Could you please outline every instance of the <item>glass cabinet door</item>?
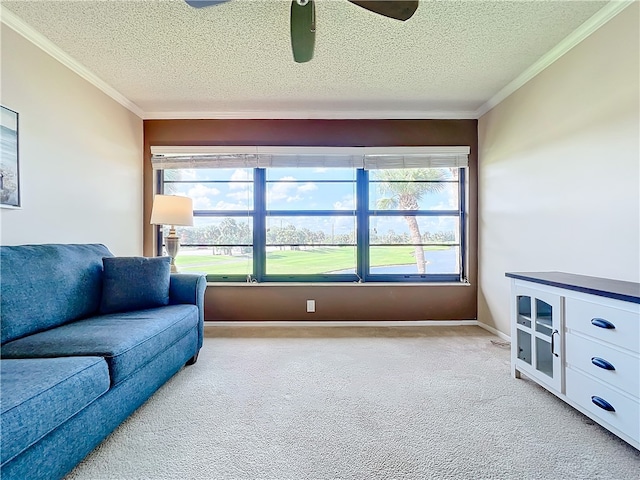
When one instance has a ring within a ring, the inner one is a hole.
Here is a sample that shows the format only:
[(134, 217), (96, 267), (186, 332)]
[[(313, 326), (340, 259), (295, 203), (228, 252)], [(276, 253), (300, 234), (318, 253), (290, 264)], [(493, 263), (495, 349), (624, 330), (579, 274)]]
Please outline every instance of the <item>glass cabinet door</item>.
[(532, 352), (531, 347), (532, 343), (531, 339), (531, 335), (521, 329), (517, 329), (517, 347), (518, 349), (517, 358), (531, 365), (532, 363)]
[(517, 308), (516, 321), (518, 326), (516, 339), (517, 345), (517, 358), (531, 365), (532, 363), (532, 338), (530, 329), (532, 321), (531, 312), (531, 297), (524, 295), (517, 295)]
[(538, 298), (535, 299), (536, 309), (535, 319), (537, 333), (535, 342), (536, 358), (536, 369), (549, 377), (553, 378), (554, 374), (553, 367), (553, 357), (551, 337), (553, 333), (553, 306)]
[(516, 289), (516, 304), (515, 321), (516, 345), (515, 358), (517, 369), (528, 375), (534, 377), (551, 388), (561, 391), (561, 334), (560, 320), (561, 316), (561, 300), (560, 296), (522, 286)]

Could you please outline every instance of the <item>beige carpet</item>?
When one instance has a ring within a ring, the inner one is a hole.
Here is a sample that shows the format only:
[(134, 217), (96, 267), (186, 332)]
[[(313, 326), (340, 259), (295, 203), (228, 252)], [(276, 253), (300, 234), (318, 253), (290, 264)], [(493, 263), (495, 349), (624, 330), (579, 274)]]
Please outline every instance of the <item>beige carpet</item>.
[(500, 340), (477, 327), (313, 328), (209, 328), (197, 365), (183, 369), (69, 475), (68, 480), (129, 479), (563, 479), (640, 479), (640, 453), (529, 380), (512, 380), (509, 368), (509, 350)]

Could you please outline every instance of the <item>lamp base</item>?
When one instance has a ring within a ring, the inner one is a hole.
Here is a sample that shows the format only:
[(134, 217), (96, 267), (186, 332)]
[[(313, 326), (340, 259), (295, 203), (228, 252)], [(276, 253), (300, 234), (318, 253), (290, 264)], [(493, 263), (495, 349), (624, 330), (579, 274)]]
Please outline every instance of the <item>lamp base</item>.
[(174, 228), (171, 228), (169, 235), (165, 239), (165, 247), (168, 255), (171, 259), (170, 264), (172, 273), (177, 273), (178, 271), (175, 263), (175, 259), (178, 253), (180, 244), (179, 241), (179, 237), (177, 236)]

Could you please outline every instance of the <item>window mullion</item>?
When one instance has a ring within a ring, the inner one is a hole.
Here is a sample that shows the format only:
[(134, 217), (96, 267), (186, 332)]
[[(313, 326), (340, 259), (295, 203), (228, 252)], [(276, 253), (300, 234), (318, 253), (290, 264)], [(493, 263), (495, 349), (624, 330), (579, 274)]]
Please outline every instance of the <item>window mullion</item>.
[(466, 172), (465, 168), (458, 168), (459, 188), (459, 197), (460, 237), (459, 241), (460, 263), (460, 281), (466, 280), (466, 249), (467, 243), (466, 234), (467, 230), (466, 225), (466, 180), (465, 176)]
[[(156, 256), (163, 256), (163, 244), (162, 225), (153, 225), (156, 241)], [(164, 170), (158, 170), (156, 176), (156, 194), (164, 194)]]
[(345, 216), (349, 217), (353, 216), (353, 210), (269, 210), (265, 212), (270, 216), (275, 217), (299, 217), (303, 216), (310, 217), (319, 217), (336, 216), (334, 217)]
[(255, 279), (259, 282), (263, 281), (266, 267), (266, 196), (265, 169), (256, 168), (254, 171), (254, 194), (253, 243), (253, 271)]
[(357, 169), (356, 182), (357, 197), (356, 201), (357, 231), (356, 239), (357, 243), (357, 260), (356, 271), (359, 278), (364, 281), (369, 270), (369, 187), (368, 183), (369, 175), (367, 170), (361, 169)]

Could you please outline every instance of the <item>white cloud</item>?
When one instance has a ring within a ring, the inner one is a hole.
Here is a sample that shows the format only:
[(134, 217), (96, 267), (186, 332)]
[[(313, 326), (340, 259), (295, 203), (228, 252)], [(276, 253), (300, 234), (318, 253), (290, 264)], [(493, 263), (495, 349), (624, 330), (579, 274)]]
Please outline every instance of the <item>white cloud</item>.
[(220, 190), (212, 187), (208, 187), (202, 184), (196, 184), (188, 190), (187, 195), (193, 198), (205, 196), (216, 196), (220, 194)]
[(454, 210), (458, 208), (458, 196), (454, 194), (450, 194), (448, 198), (448, 206), (450, 209), (454, 209)]
[(195, 169), (181, 169), (180, 172), (180, 180), (187, 181), (195, 181), (197, 177), (197, 173)]
[(354, 196), (351, 194), (343, 196), (342, 200), (334, 202), (333, 208), (337, 210), (353, 210), (355, 207), (355, 201)]
[(209, 198), (207, 197), (203, 197), (193, 198), (192, 196), (193, 200), (193, 206), (194, 210), (203, 210), (210, 209), (211, 207), (211, 202)]
[(296, 181), (297, 179), (295, 177), (291, 176), (284, 176), (279, 179), (279, 181), (288, 181), (286, 182)]
[(193, 199), (194, 209), (197, 210), (203, 209), (207, 209), (211, 208), (211, 201), (212, 197), (218, 196), (220, 193), (219, 189), (208, 187), (202, 184), (196, 184), (187, 191), (187, 195)]
[(227, 193), (226, 196), (227, 197), (238, 201), (242, 201), (249, 202), (252, 197), (251, 192), (247, 190), (242, 190), (244, 191), (239, 191), (231, 193)]
[(247, 207), (246, 203), (234, 203), (223, 201), (225, 200), (219, 200), (213, 208), (216, 210), (245, 210), (248, 208)]
[(310, 182), (308, 182), (304, 184), (296, 188), (299, 193), (307, 193), (318, 189), (318, 188), (315, 183)]
[(231, 177), (232, 182), (233, 181), (252, 181), (251, 173), (247, 170), (239, 169), (236, 170), (235, 170)]
[[(241, 169), (236, 169), (231, 176), (231, 181), (245, 181), (250, 182), (253, 180), (250, 171)], [(252, 185), (249, 183), (235, 183), (231, 182), (227, 185), (229, 185), (229, 189), (234, 190), (247, 190)]]
[(295, 180), (295, 177), (282, 177), (278, 183), (269, 184), (267, 196), (270, 201), (275, 201), (287, 199), (292, 198), (291, 191), (296, 189), (297, 185), (289, 181)]
[(283, 200), (289, 203), (302, 201), (306, 199), (304, 194), (317, 190), (318, 188), (316, 184), (312, 182), (307, 182), (301, 185), (297, 183), (295, 177), (291, 176), (286, 176), (279, 179), (278, 183), (269, 184), (267, 195), (269, 201), (276, 201)]

